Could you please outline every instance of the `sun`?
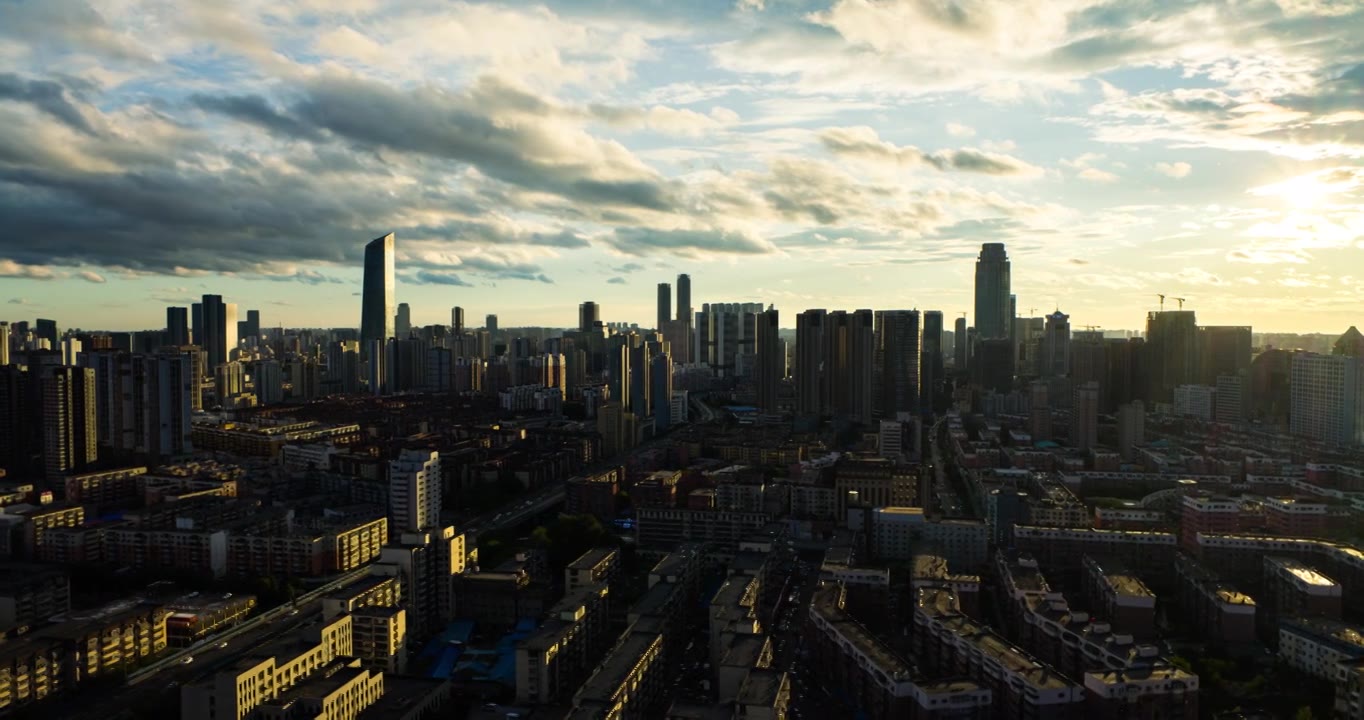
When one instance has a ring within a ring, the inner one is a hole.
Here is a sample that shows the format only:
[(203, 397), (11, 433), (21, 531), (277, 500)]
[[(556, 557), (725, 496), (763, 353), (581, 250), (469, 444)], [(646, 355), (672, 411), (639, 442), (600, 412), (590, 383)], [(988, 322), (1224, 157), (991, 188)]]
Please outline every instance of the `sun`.
[(1324, 205), (1331, 196), (1349, 191), (1361, 184), (1361, 175), (1352, 168), (1330, 168), (1323, 170), (1294, 177), (1272, 184), (1252, 189), (1251, 194), (1265, 196), (1277, 196), (1294, 209), (1312, 209)]

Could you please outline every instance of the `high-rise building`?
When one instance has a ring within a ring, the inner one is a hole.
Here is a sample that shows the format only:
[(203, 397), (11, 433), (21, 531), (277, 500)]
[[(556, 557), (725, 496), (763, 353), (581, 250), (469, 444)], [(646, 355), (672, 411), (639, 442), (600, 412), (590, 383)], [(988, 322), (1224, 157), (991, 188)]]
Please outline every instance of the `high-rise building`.
[(60, 350), (62, 354), (62, 360), (63, 364), (73, 366), (78, 364), (78, 357), (82, 351), (82, 342), (79, 338), (73, 337), (69, 337), (62, 340)]
[(827, 316), (826, 310), (820, 309), (810, 309), (801, 313), (797, 318), (796, 363), (795, 371), (797, 412), (802, 415), (820, 415), (824, 413), (822, 384), (823, 338)]
[(1118, 410), (1117, 426), (1119, 451), (1123, 460), (1129, 462), (1135, 460), (1136, 454), (1135, 449), (1145, 444), (1144, 435), (1144, 427), (1145, 407), (1141, 400), (1135, 400), (1129, 403), (1121, 405)]
[(656, 329), (661, 332), (667, 323), (672, 317), (671, 303), (672, 299), (671, 292), (671, 285), (668, 283), (659, 283), (657, 287), (657, 316)]
[(1354, 326), (1350, 326), (1332, 345), (1331, 355), (1344, 355), (1352, 357), (1364, 357), (1364, 335)]
[(677, 335), (686, 339), (685, 343), (673, 342), (672, 351), (677, 363), (686, 364), (697, 362), (695, 343), (694, 315), (692, 308), (690, 275), (686, 274), (678, 274), (676, 281), (677, 302), (676, 311), (676, 319), (682, 326), (676, 331)]
[[(495, 314), (488, 314), (485, 318), (485, 330), (491, 334), (496, 334), (498, 331), (498, 316)], [(486, 352), (483, 356), (486, 357)]]
[(896, 419), (899, 413), (915, 413), (919, 412), (921, 347), (920, 316), (918, 310), (891, 310), (874, 312), (874, 382), (879, 389), (876, 395), (879, 400), (879, 415), (887, 419)]
[(1364, 444), (1364, 360), (1344, 355), (1323, 355), (1302, 352), (1292, 355), (1289, 386), (1291, 395), (1290, 430), (1293, 434), (1335, 445)]
[(1270, 348), (1256, 355), (1251, 365), (1249, 398), (1250, 402), (1248, 416), (1273, 425), (1282, 425), (1287, 422), (1290, 405), (1290, 394), (1289, 381), (1292, 353), (1282, 349)]
[(244, 392), (245, 376), (244, 367), (240, 361), (231, 361), (215, 367), (214, 372), (215, 393), (219, 404), (226, 405), (229, 399), (239, 396)]
[(360, 340), (363, 349), (368, 350), (374, 341), (379, 341), (381, 348), (388, 338), (394, 337), (395, 299), (395, 241), (393, 232), (373, 240), (365, 246)]
[(1004, 243), (983, 243), (975, 268), (975, 293), (974, 324), (979, 338), (983, 340), (1012, 337), (1011, 320), (1011, 267)]
[(224, 303), (221, 295), (204, 295), (201, 302), (204, 331), (202, 346), (207, 356), (208, 371), (229, 361), (238, 344), (237, 307), (234, 303)]
[(672, 374), (672, 360), (667, 350), (662, 350), (652, 357), (650, 369), (651, 381), (650, 393), (653, 403), (653, 412), (655, 432), (660, 432), (668, 429), (671, 424)]
[(464, 308), (456, 306), (451, 309), (451, 318), (452, 334), (456, 336), (463, 335), (465, 328), (465, 323)]
[(45, 319), (40, 318), (36, 320), (34, 332), (35, 338), (39, 340), (48, 340), (47, 349), (59, 350), (60, 336), (59, 330), (55, 320)]
[(1101, 384), (1101, 402), (1105, 403), (1100, 410), (1105, 413), (1115, 412), (1119, 406), (1138, 400), (1145, 400), (1150, 384), (1150, 376), (1147, 364), (1147, 350), (1144, 338), (1106, 339), (1104, 349), (1105, 379)]
[(1235, 375), (1219, 375), (1216, 379), (1216, 396), (1215, 419), (1217, 423), (1236, 425), (1245, 422), (1249, 405), (1249, 370)]
[(1218, 376), (1231, 375), (1249, 371), (1252, 351), (1252, 330), (1250, 326), (1204, 326), (1197, 329), (1199, 348), (1199, 362), (1201, 382), (1208, 385), (1216, 385)]
[(581, 332), (590, 332), (597, 324), (601, 322), (600, 308), (594, 301), (586, 301), (579, 304), (579, 311), (578, 330)]
[(260, 404), (265, 405), (280, 403), (284, 398), (283, 369), (279, 362), (274, 360), (260, 360), (253, 363), (251, 372), (256, 395)]
[(963, 375), (967, 372), (968, 348), (968, 326), (966, 317), (959, 317), (954, 322), (954, 330), (953, 335), (954, 345), (953, 349), (954, 355), (954, 372)]
[(203, 308), (202, 303), (191, 303), (191, 328), (192, 332), (190, 342), (191, 343), (201, 347), (205, 347), (205, 340), (206, 328), (204, 323)]
[(258, 343), (261, 337), (261, 329), (260, 314), (259, 310), (247, 310), (245, 314), (245, 320), (239, 322), (238, 333), (239, 339), (252, 338), (256, 338)]
[(757, 360), (757, 365), (753, 380), (755, 386), (757, 406), (765, 411), (776, 411), (778, 404), (778, 389), (785, 375), (785, 349), (780, 340), (779, 331), (779, 313), (775, 308), (771, 307), (757, 316), (758, 324), (755, 341)]
[(1073, 392), (1070, 425), (1070, 443), (1076, 450), (1087, 451), (1097, 446), (1098, 415), (1100, 398), (1099, 383), (1092, 380), (1075, 386)]
[(411, 318), (410, 305), (407, 303), (398, 303), (397, 310), (394, 320), (394, 327), (395, 337), (401, 340), (410, 338), (411, 332)]
[(990, 339), (974, 339), (973, 344), (973, 357), (969, 359), (972, 369), (973, 382), (982, 388), (999, 393), (1009, 393), (1013, 387), (1014, 369), (1013, 341), (1009, 337)]
[(1071, 342), (1069, 316), (1058, 310), (1046, 317), (1037, 374), (1043, 378), (1055, 378), (1069, 376), (1070, 345)]
[(10, 345), (11, 341), (10, 334), (10, 324), (6, 321), (0, 321), (0, 367), (4, 367), (10, 363)]
[(389, 463), (389, 498), (391, 526), (401, 533), (426, 530), (438, 527), (442, 501), (441, 488), (441, 464), (439, 452), (431, 450), (404, 449), (397, 458)]
[(1172, 402), (1175, 386), (1196, 383), (1198, 366), (1198, 331), (1194, 311), (1156, 311), (1148, 314), (1146, 343), (1145, 350), (1150, 385), (1149, 399), (1155, 402)]
[(51, 480), (82, 469), (97, 461), (96, 386), (93, 371), (87, 368), (67, 366), (50, 366), (31, 371), (36, 373), (41, 403), (43, 462), (45, 476)]
[(931, 415), (937, 411), (938, 399), (942, 394), (941, 386), (944, 378), (944, 341), (943, 312), (934, 310), (930, 310), (923, 313), (922, 343), (922, 358), (920, 364), (921, 408), (924, 414)]
[(190, 332), (188, 314), (188, 309), (183, 307), (173, 307), (167, 307), (167, 322), (165, 344), (175, 346), (184, 346), (190, 344)]
[(755, 355), (755, 336), (758, 320), (757, 315), (765, 311), (762, 303), (705, 303), (696, 317), (697, 356), (694, 361), (708, 364), (716, 375), (722, 377), (731, 377), (739, 374), (745, 356)]
[(1034, 381), (1029, 385), (1030, 404), (1029, 433), (1033, 442), (1049, 441), (1052, 436), (1052, 416), (1048, 384), (1040, 381)]
[[(823, 339), (823, 374), (822, 383), (826, 392), (826, 411), (834, 417), (846, 418), (865, 424), (871, 424), (874, 407), (874, 357), (876, 353), (876, 338), (874, 316), (870, 309), (862, 309), (851, 312), (835, 311), (828, 314)], [(917, 374), (913, 388), (902, 396), (917, 401)], [(912, 361), (916, 366), (918, 359), (917, 331), (914, 338)], [(897, 337), (904, 340), (903, 325), (897, 332)], [(902, 369), (901, 381), (908, 371)]]

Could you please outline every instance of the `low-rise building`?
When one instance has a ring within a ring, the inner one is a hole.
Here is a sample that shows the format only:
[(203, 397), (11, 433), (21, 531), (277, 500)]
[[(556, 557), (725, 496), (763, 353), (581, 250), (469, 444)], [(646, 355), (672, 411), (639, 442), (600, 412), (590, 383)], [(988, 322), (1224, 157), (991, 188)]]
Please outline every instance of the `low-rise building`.
[(1364, 628), (1338, 621), (1316, 618), (1287, 618), (1279, 622), (1278, 657), (1289, 666), (1311, 676), (1334, 682), (1337, 677), (1337, 665), (1342, 662), (1364, 658)]
[(572, 709), (567, 720), (615, 720), (631, 717), (645, 717), (658, 702), (664, 685), (663, 668), (663, 637), (659, 633), (640, 630), (628, 630), (574, 696)]
[(172, 612), (167, 621), (168, 644), (172, 647), (181, 648), (188, 647), (216, 633), (238, 624), (247, 618), (257, 605), (257, 599), (254, 595), (212, 594), (195, 593), (166, 603), (166, 608)]
[(1180, 585), (1178, 594), (1180, 611), (1192, 627), (1208, 640), (1228, 644), (1242, 644), (1255, 642), (1257, 608), (1254, 599), (1220, 578), (1217, 574), (1191, 556), (1181, 552), (1176, 555), (1175, 568)]
[(700, 542), (715, 543), (726, 546), (735, 546), (744, 538), (763, 528), (769, 522), (769, 516), (764, 513), (731, 512), (720, 510), (701, 510), (682, 508), (640, 507), (636, 510), (636, 535), (640, 546), (652, 548), (665, 548), (674, 547), (685, 542)]
[(1129, 571), (1119, 562), (1085, 556), (1083, 563), (1086, 579), (1087, 596), (1092, 609), (1110, 622), (1115, 632), (1129, 634), (1138, 640), (1148, 640), (1154, 636), (1156, 597), (1142, 580)]

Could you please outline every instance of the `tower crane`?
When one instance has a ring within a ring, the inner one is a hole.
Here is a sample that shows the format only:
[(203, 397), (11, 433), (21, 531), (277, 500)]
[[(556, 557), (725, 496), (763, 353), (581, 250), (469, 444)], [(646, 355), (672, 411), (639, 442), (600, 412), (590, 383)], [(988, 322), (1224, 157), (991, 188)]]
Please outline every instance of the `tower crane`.
[(1160, 311), (1163, 312), (1163, 307), (1166, 295), (1157, 293), (1160, 301)]
[(1172, 299), (1177, 301), (1180, 309), (1182, 311), (1183, 305), (1186, 299), (1177, 297)]

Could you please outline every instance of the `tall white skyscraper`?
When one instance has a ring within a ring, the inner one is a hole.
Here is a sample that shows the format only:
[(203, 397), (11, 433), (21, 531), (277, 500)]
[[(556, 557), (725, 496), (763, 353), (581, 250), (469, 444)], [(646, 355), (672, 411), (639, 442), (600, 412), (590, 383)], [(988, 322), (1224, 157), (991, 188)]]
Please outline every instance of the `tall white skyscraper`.
[(390, 461), (389, 476), (389, 496), (391, 532), (422, 531), (438, 526), (441, 506), (441, 466), (439, 453), (435, 451), (404, 449), (396, 460)]

